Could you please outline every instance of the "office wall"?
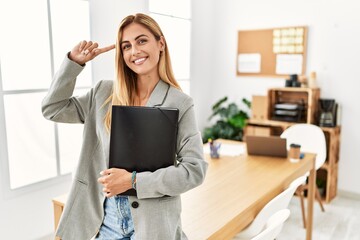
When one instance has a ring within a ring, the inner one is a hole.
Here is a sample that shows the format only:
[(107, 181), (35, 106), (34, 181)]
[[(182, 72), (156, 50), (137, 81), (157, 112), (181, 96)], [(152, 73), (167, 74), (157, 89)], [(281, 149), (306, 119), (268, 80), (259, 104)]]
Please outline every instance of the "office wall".
[[(132, 0), (104, 0), (100, 1), (96, 0), (90, 0), (90, 10), (91, 38), (99, 43), (100, 47), (114, 44), (116, 40), (118, 27), (122, 19), (128, 15), (140, 12), (146, 13), (148, 10), (148, 2), (145, 0), (130, 1)], [(114, 69), (115, 63), (114, 61), (115, 57), (114, 50), (110, 52), (106, 53), (92, 61), (93, 77), (94, 82), (105, 79), (114, 79)]]
[[(1, 239), (12, 239), (16, 240), (29, 239), (33, 240), (38, 239), (44, 236), (49, 236), (54, 230), (52, 198), (64, 193), (69, 189), (70, 183), (70, 176), (69, 176), (56, 181), (51, 181), (51, 183), (41, 184), (41, 186), (31, 186), (31, 189), (20, 191), (20, 193), (15, 193), (5, 196), (3, 193), (0, 199), (0, 219)], [(4, 193), (4, 182), (1, 182), (1, 189)]]
[(190, 86), (190, 94), (194, 100), (196, 117), (199, 123), (200, 130), (202, 130), (207, 119), (210, 114), (211, 106), (213, 103), (213, 84), (216, 79), (212, 77), (214, 67), (216, 67), (214, 59), (215, 59), (215, 53), (214, 49), (215, 43), (213, 26), (216, 20), (215, 16), (216, 16), (214, 8), (214, 0), (197, 0), (192, 2), (192, 19), (191, 42), (191, 62), (190, 69), (191, 73)]
[[(338, 188), (343, 191), (360, 194), (360, 152), (356, 150), (360, 142), (360, 133), (358, 126), (358, 120), (360, 116), (360, 109), (358, 105), (360, 85), (359, 77), (360, 73), (359, 55), (360, 57), (360, 29), (358, 25), (360, 18), (356, 7), (358, 4), (356, 0), (341, 1), (337, 0), (328, 1), (320, 0), (295, 1), (279, 0), (270, 1), (262, 0), (249, 1), (239, 0), (223, 0), (221, 1), (213, 1), (214, 6), (210, 7), (214, 17), (207, 23), (200, 20), (196, 17), (206, 11), (206, 3), (203, 7), (193, 2), (193, 31), (207, 32), (212, 31), (212, 47), (205, 45), (197, 38), (192, 46), (193, 56), (207, 51), (211, 53), (212, 63), (206, 66), (200, 61), (192, 61), (192, 68), (198, 72), (207, 73), (211, 71), (206, 77), (196, 79), (197, 83), (192, 86), (192, 94), (207, 103), (212, 102), (226, 95), (233, 99), (239, 100), (243, 97), (251, 98), (253, 94), (265, 94), (269, 87), (284, 86), (284, 80), (267, 78), (251, 77), (236, 77), (237, 30), (256, 29), (305, 25), (309, 26), (307, 72), (316, 71), (318, 76), (318, 83), (321, 89), (321, 98), (335, 98), (341, 107), (341, 122), (342, 128)], [(200, 85), (210, 85), (205, 94)], [(208, 123), (201, 118), (200, 126), (204, 126)], [(201, 115), (208, 110), (201, 109)], [(202, 35), (198, 33), (196, 37)], [(205, 43), (209, 40), (205, 38)]]

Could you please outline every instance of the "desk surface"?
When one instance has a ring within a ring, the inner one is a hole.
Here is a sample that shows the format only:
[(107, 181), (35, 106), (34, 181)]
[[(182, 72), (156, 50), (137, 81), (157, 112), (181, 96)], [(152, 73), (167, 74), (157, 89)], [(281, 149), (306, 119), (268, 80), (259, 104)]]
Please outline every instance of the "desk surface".
[[(232, 238), (252, 221), (265, 204), (287, 187), (294, 179), (303, 175), (308, 171), (314, 169), (315, 154), (305, 154), (305, 158), (297, 163), (292, 163), (286, 159), (269, 157), (251, 156), (245, 154), (237, 157), (221, 156), (221, 159), (210, 159), (208, 155), (209, 168), (204, 183), (198, 187), (182, 195), (182, 223), (184, 231), (190, 240), (219, 239), (225, 240)], [(314, 190), (310, 187), (309, 194), (308, 212), (308, 218), (307, 239), (311, 239), (312, 225), (312, 211), (314, 194)], [(58, 206), (62, 208), (66, 200), (66, 194), (53, 199), (54, 207)], [(311, 171), (309, 181), (315, 185), (315, 171)], [(243, 143), (221, 140), (225, 144), (241, 144)], [(55, 212), (55, 222), (59, 217)]]
[[(291, 163), (287, 159), (267, 157), (242, 155), (234, 157), (223, 156), (219, 159), (211, 159), (207, 157), (209, 164), (209, 168), (204, 183), (200, 186), (182, 195), (182, 202), (183, 208), (182, 219), (184, 231), (188, 235), (189, 239), (195, 240), (199, 239), (230, 239), (247, 226), (266, 203), (282, 191), (295, 179), (303, 175), (308, 171), (312, 169), (315, 155), (311, 154), (306, 154), (304, 159), (296, 163)], [(227, 144), (234, 144), (231, 142), (222, 140)]]

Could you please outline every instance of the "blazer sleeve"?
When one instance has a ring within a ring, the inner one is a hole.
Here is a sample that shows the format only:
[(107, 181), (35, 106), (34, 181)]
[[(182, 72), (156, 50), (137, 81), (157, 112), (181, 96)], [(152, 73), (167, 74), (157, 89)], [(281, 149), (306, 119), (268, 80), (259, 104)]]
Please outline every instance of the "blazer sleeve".
[(179, 162), (178, 166), (172, 166), (158, 170), (154, 172), (147, 172), (137, 173), (137, 196), (139, 199), (150, 198), (154, 198), (166, 196), (175, 196), (185, 192), (201, 184), (204, 180), (208, 164), (204, 159), (202, 140), (200, 132), (198, 130), (195, 118), (193, 103), (192, 98), (187, 98), (183, 104), (184, 114), (180, 117), (179, 124), (177, 142), (177, 159)]
[(42, 102), (42, 112), (45, 118), (56, 122), (73, 123), (84, 123), (92, 105), (94, 98), (94, 93), (100, 84), (93, 88), (85, 95), (78, 97), (72, 97), (75, 86), (77, 77), (84, 68), (66, 57), (57, 73), (55, 74), (51, 85), (47, 94)]

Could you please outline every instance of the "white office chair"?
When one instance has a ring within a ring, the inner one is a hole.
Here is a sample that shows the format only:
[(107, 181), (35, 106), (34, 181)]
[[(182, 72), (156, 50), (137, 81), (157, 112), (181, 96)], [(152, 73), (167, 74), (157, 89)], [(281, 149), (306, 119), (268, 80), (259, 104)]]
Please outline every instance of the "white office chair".
[(248, 240), (260, 233), (264, 228), (267, 222), (272, 215), (280, 210), (287, 208), (292, 197), (295, 191), (300, 185), (305, 183), (307, 177), (303, 176), (294, 180), (289, 186), (289, 187), (282, 192), (267, 203), (257, 215), (251, 224), (246, 228), (242, 231), (236, 235), (235, 240)]
[[(280, 136), (287, 139), (287, 148), (289, 149), (291, 143), (300, 144), (301, 146), (301, 152), (316, 153), (316, 158), (315, 167), (317, 171), (324, 163), (326, 159), (326, 141), (325, 136), (321, 128), (317, 126), (310, 124), (295, 124), (286, 129)], [(306, 221), (304, 203), (304, 190), (308, 189), (308, 185), (304, 184), (298, 188), (296, 192), (300, 197), (302, 212), (304, 229), (306, 226)], [(321, 197), (318, 189), (316, 186), (315, 194), (315, 198), (319, 203), (322, 211), (325, 211), (321, 201)], [(305, 176), (310, 175), (307, 172)]]
[(266, 225), (265, 229), (256, 236), (250, 239), (253, 240), (273, 240), (278, 236), (282, 229), (284, 223), (288, 218), (290, 214), (290, 210), (288, 209), (284, 209), (277, 212), (270, 217), (266, 224)]

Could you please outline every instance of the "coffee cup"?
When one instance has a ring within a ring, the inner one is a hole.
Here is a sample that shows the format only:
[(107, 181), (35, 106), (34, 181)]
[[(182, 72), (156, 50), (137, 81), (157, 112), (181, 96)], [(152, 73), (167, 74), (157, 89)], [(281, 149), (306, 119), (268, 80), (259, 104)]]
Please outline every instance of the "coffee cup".
[(288, 155), (290, 161), (293, 162), (298, 162), (300, 159), (300, 153), (301, 145), (293, 143), (291, 144), (290, 145), (290, 149)]

